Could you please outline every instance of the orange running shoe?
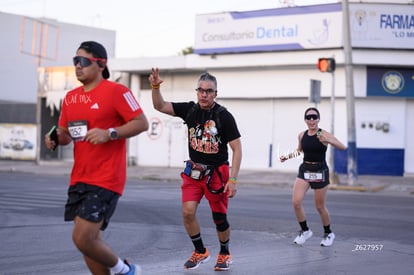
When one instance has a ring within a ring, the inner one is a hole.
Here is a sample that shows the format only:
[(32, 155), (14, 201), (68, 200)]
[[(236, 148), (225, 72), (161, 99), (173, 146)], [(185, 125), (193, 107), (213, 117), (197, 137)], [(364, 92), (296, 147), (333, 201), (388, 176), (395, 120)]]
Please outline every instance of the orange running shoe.
[(230, 269), (230, 265), (232, 262), (232, 258), (230, 254), (227, 255), (219, 254), (217, 258), (217, 262), (214, 268), (216, 272), (217, 271), (223, 271), (228, 270)]
[(210, 255), (208, 250), (207, 247), (205, 253), (199, 253), (195, 251), (194, 250), (188, 261), (184, 264), (184, 268), (189, 269), (194, 269), (198, 268), (200, 264), (205, 263), (207, 263), (210, 259)]

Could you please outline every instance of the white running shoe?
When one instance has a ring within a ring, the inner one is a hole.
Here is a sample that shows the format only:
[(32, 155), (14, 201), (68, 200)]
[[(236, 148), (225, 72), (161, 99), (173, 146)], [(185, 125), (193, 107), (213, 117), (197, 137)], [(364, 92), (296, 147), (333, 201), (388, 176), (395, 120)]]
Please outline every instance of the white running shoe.
[(311, 237), (312, 237), (313, 233), (309, 228), (307, 231), (303, 231), (301, 230), (298, 236), (294, 239), (294, 243), (298, 244), (299, 245), (303, 245), (306, 241), (307, 240)]
[(320, 244), (322, 246), (326, 247), (331, 246), (335, 238), (335, 234), (332, 232), (328, 234), (325, 234), (325, 235)]

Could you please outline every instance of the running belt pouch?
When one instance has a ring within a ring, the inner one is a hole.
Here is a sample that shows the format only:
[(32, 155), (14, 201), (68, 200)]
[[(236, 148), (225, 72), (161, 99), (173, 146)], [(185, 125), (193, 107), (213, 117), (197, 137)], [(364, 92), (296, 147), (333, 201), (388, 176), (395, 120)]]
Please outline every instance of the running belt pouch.
[(318, 163), (314, 163), (314, 164), (304, 162), (303, 165), (304, 170), (308, 171), (315, 172), (323, 170), (323, 164), (322, 162)]
[(209, 173), (209, 169), (207, 169), (207, 165), (196, 163), (190, 160), (188, 160), (187, 162), (186, 160), (186, 165), (184, 170), (184, 174), (196, 180), (200, 180), (206, 175)]
[(303, 163), (304, 175), (304, 179), (310, 182), (321, 182), (325, 181), (326, 170), (323, 162), (318, 162), (320, 163)]

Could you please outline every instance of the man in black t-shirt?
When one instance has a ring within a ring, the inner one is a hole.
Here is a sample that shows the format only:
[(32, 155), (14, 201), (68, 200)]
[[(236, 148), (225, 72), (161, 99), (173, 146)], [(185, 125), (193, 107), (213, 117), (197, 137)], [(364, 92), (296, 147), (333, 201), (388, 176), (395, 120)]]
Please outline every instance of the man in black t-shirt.
[[(163, 113), (182, 118), (188, 127), (188, 145), (190, 160), (186, 161), (186, 167), (181, 174), (182, 182), (182, 204), (184, 224), (187, 232), (192, 240), (195, 249), (189, 259), (183, 266), (188, 269), (195, 269), (202, 263), (208, 262), (210, 258), (210, 253), (203, 243), (199, 224), (196, 215), (197, 208), (203, 196), (208, 200), (220, 243), (220, 249), (214, 270), (228, 270), (232, 260), (229, 249), (230, 227), (227, 219), (228, 199), (234, 197), (236, 193), (236, 186), (242, 155), (242, 150), (239, 131), (233, 115), (224, 107), (215, 102), (217, 95), (217, 79), (209, 73), (204, 73), (199, 77), (196, 90), (197, 94), (197, 103), (192, 101), (186, 102), (168, 102), (164, 100), (160, 92), (160, 86), (163, 81), (159, 76), (158, 68), (153, 68), (149, 79), (152, 89), (152, 97), (154, 108)], [(228, 153), (228, 144), (232, 151), (231, 169), (229, 168)]]

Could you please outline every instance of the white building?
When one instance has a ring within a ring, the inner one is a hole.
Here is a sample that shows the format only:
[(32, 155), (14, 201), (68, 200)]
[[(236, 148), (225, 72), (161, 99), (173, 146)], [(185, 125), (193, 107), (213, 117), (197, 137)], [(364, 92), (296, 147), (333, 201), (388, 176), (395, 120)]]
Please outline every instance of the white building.
[[(321, 112), (320, 127), (333, 132), (346, 145), (348, 141), (345, 59), (343, 45), (342, 4), (323, 5), (243, 12), (208, 14), (198, 16), (196, 22), (195, 54), (164, 58), (115, 59), (110, 62), (110, 69), (135, 92), (152, 124), (148, 133), (132, 139), (129, 144), (129, 157), (132, 162), (142, 166), (154, 165), (179, 167), (187, 157), (186, 131), (181, 119), (166, 116), (154, 110), (147, 78), (152, 67), (159, 67), (163, 81), (162, 90), (165, 99), (171, 101), (182, 101), (197, 100), (194, 90), (199, 73), (208, 71), (218, 78), (218, 102), (226, 106), (235, 116), (242, 134), (243, 154), (242, 168), (269, 169), (295, 171), (301, 160), (297, 159), (281, 164), (277, 155), (296, 148), (298, 133), (304, 129), (303, 112), (308, 107), (316, 104), (309, 102), (311, 79), (321, 80), (321, 101), (317, 106)], [(414, 67), (412, 55), (414, 47), (414, 6), (405, 4), (369, 4), (353, 3), (349, 5), (351, 32), (356, 144), (358, 174), (401, 175), (414, 173), (414, 145), (410, 142), (414, 137), (414, 128), (410, 123), (414, 118)], [(316, 66), (319, 57), (334, 57), (337, 65), (334, 73), (321, 73)], [(347, 173), (347, 152), (335, 151), (335, 169), (340, 173)], [(333, 90), (335, 94), (334, 107), (334, 129), (331, 129), (331, 97)]]

